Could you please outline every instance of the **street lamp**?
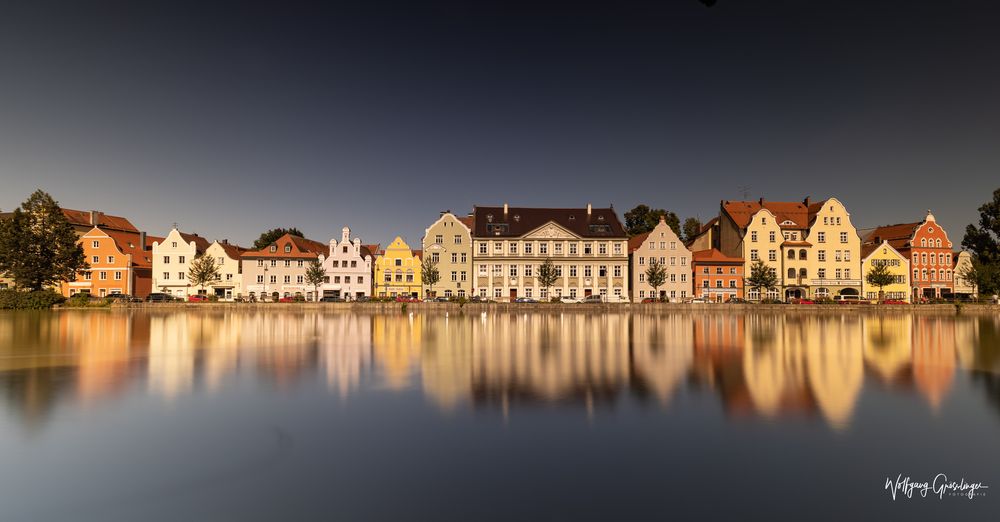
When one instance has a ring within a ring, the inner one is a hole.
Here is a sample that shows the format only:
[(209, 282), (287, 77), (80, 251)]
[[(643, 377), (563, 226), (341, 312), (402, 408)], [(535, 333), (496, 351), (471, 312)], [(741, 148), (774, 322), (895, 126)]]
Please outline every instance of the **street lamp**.
[(267, 278), (268, 268), (265, 264), (264, 269), (264, 274), (263, 293), (261, 301), (263, 302), (266, 301), (267, 295)]

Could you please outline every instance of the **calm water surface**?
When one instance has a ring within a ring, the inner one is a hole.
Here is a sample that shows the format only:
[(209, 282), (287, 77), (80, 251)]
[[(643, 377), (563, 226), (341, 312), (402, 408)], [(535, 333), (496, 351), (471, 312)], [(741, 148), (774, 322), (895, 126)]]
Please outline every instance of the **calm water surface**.
[[(1000, 493), (1000, 316), (619, 314), (591, 315), (585, 313), (360, 315), (352, 313), (214, 310), (137, 313), (105, 311), (0, 314), (0, 520), (281, 520), (702, 519), (887, 520), (997, 520)], [(938, 472), (991, 486), (973, 500), (949, 496), (892, 500), (884, 485), (889, 476), (930, 482)]]

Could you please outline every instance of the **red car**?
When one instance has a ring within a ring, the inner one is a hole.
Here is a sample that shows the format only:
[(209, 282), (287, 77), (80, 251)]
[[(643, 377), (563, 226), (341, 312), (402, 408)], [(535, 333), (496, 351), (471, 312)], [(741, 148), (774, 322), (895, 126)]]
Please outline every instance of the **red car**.
[(304, 301), (304, 299), (300, 297), (296, 296), (288, 296), (284, 297), (280, 297), (279, 302), (284, 303), (288, 303), (299, 302)]
[(208, 296), (204, 295), (191, 295), (188, 299), (189, 302), (203, 302), (208, 301)]
[(642, 299), (641, 303), (653, 303), (658, 302), (660, 301), (656, 298), (645, 298), (643, 299)]
[(396, 302), (413, 303), (419, 302), (421, 301), (417, 298), (409, 296), (397, 296), (395, 300)]
[(908, 304), (904, 301), (901, 300), (887, 299), (882, 301), (881, 300), (881, 304), (888, 305), (903, 305)]
[(809, 299), (796, 298), (789, 301), (793, 304), (806, 305), (811, 305), (815, 304), (815, 302)]

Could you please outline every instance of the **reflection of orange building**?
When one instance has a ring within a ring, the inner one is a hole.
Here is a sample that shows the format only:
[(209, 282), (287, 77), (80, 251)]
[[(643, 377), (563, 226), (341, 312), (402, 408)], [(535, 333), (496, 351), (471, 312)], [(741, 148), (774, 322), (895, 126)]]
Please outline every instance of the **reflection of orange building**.
[(913, 364), (913, 375), (917, 390), (927, 399), (932, 408), (938, 409), (950, 390), (954, 377), (956, 362), (955, 333), (955, 319), (930, 316), (919, 316), (914, 319), (912, 360)]
[(152, 260), (149, 246), (155, 241), (162, 238), (148, 238), (142, 233), (106, 230), (95, 227), (82, 236), (78, 242), (82, 247), (90, 269), (79, 272), (75, 281), (61, 284), (61, 292), (67, 297), (79, 293), (89, 293), (94, 296), (103, 296), (113, 293), (122, 293), (139, 297), (144, 297), (150, 293)]

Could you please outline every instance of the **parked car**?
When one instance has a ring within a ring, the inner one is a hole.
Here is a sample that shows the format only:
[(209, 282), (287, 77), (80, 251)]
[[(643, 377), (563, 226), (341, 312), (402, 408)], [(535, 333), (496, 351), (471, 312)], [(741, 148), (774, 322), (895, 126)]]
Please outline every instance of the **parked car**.
[(209, 300), (208, 296), (206, 295), (202, 295), (198, 294), (200, 295), (190, 295), (188, 298), (188, 302), (205, 302)]
[(397, 296), (395, 299), (396, 303), (397, 302), (413, 303), (420, 302), (420, 299), (410, 296)]
[(532, 298), (526, 297), (519, 297), (514, 300), (515, 303), (538, 303), (538, 301)]
[(728, 304), (746, 304), (748, 303), (745, 299), (736, 297), (731, 297), (725, 302)]
[(692, 298), (687, 302), (690, 304), (706, 304), (707, 302), (704, 298), (698, 297), (694, 297), (696, 298)]
[(372, 297), (368, 296), (360, 296), (356, 298), (353, 300), (356, 302), (370, 302)]
[(322, 297), (319, 302), (345, 302), (345, 299), (341, 297), (330, 296), (326, 297)]
[(641, 303), (654, 303), (659, 302), (661, 301), (657, 298), (653, 297), (650, 297), (642, 299)]
[(559, 303), (568, 304), (576, 304), (581, 302), (581, 300), (580, 299), (568, 296), (561, 296), (557, 299)]
[(812, 305), (816, 303), (812, 300), (803, 298), (792, 298), (789, 302), (791, 303), (789, 304), (808, 305)]
[(105, 295), (106, 299), (114, 301), (129, 302), (134, 302), (136, 299), (129, 295), (117, 292)]
[(174, 297), (169, 294), (163, 293), (150, 293), (146, 298), (146, 302), (169, 302), (174, 301)]
[(450, 298), (443, 296), (438, 296), (427, 300), (433, 302), (450, 302)]
[(284, 296), (286, 297), (281, 297), (278, 301), (282, 303), (303, 302), (306, 300), (301, 296)]
[(599, 304), (604, 302), (603, 297), (599, 294), (594, 294), (585, 297), (581, 302), (585, 304)]
[(903, 305), (907, 304), (906, 301), (894, 299), (886, 299), (882, 301), (881, 300), (881, 304), (886, 305)]
[(473, 296), (469, 298), (469, 303), (485, 303), (492, 302), (487, 298), (485, 298), (478, 295)]
[(854, 295), (837, 295), (832, 298), (838, 304), (868, 304), (868, 301), (861, 301), (860, 296)]

